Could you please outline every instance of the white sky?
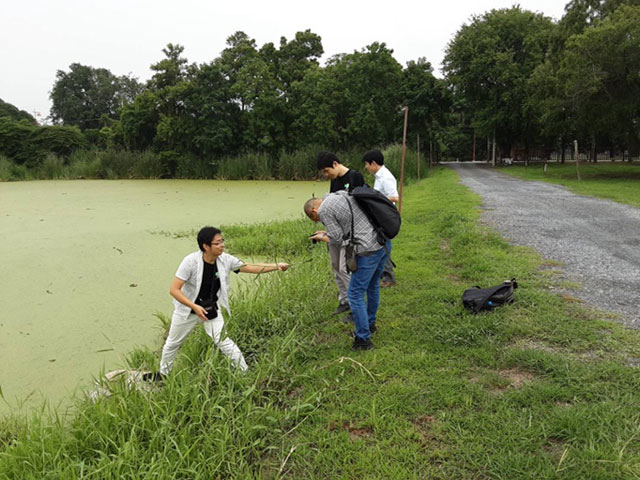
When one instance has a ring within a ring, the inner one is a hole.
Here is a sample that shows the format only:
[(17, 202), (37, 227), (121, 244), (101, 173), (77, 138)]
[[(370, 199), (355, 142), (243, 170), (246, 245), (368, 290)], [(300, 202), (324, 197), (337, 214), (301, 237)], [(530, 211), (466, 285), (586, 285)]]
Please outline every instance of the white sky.
[(226, 38), (238, 30), (244, 31), (261, 46), (268, 41), (278, 45), (281, 35), (291, 40), (296, 32), (308, 29), (321, 36), (325, 53), (322, 59), (338, 53), (350, 53), (376, 41), (385, 42), (401, 65), (424, 56), (431, 62), (438, 77), (444, 50), (459, 28), (475, 14), (481, 14), (494, 8), (509, 8), (516, 2), (524, 9), (540, 12), (557, 20), (563, 15), (566, 0), (446, 0), (435, 2), (415, 0), (380, 1), (376, 0), (326, 0), (318, 2), (299, 0), (238, 0), (234, 1), (176, 0), (3, 0), (0, 15), (0, 98), (42, 119), (48, 115), (50, 107), (49, 95), (57, 70), (68, 70), (70, 64), (76, 62), (98, 68), (106, 68), (116, 75), (131, 74), (143, 82), (150, 77), (149, 66), (163, 58), (162, 50), (168, 42), (185, 46), (184, 56), (191, 62), (202, 63), (212, 61), (226, 46)]

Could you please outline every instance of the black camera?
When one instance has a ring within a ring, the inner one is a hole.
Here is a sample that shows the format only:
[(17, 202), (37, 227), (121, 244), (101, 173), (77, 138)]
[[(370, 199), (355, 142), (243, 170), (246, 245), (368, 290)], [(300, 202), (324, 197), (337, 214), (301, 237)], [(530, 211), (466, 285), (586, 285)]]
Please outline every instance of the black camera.
[(206, 310), (207, 314), (207, 318), (211, 320), (217, 317), (217, 302), (212, 300), (213, 299), (209, 299), (201, 301), (200, 305)]

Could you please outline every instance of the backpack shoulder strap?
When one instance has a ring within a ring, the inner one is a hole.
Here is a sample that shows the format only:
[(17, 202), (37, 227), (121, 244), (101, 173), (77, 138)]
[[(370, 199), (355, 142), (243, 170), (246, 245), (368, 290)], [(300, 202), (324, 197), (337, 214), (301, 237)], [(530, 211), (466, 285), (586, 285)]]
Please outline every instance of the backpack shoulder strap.
[(488, 303), (490, 298), (498, 291), (508, 286), (504, 284), (498, 286), (491, 288), (487, 290), (482, 298), (482, 303), (479, 304), (481, 305), (477, 308), (477, 312), (483, 309), (487, 306)]

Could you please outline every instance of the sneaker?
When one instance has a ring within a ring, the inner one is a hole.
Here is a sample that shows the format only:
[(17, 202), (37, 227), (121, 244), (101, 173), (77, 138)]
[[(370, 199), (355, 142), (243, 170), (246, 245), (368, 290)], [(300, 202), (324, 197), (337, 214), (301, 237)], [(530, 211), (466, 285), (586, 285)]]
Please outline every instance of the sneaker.
[(158, 372), (150, 372), (142, 375), (142, 381), (160, 382), (164, 381), (165, 377), (165, 376)]
[(350, 311), (350, 307), (348, 303), (340, 303), (334, 312), (332, 312), (332, 315), (338, 315), (345, 312)]
[(364, 340), (359, 337), (355, 337), (352, 347), (352, 350), (370, 350), (374, 348), (374, 346), (370, 339)]
[(351, 312), (349, 312), (349, 314), (340, 319), (344, 323), (353, 323), (353, 316)]

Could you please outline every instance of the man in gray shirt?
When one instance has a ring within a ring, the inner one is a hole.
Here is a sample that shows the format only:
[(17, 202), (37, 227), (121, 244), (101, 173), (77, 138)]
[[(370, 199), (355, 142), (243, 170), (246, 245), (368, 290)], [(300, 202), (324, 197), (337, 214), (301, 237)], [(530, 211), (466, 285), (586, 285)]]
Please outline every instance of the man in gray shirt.
[(391, 242), (387, 242), (387, 250), (378, 242), (376, 233), (368, 219), (353, 198), (345, 190), (326, 195), (323, 199), (313, 198), (305, 202), (304, 211), (311, 220), (323, 223), (326, 230), (317, 232), (311, 239), (336, 245), (351, 237), (351, 228), (353, 224), (353, 240), (356, 254), (357, 270), (352, 273), (348, 289), (348, 298), (355, 325), (354, 350), (367, 350), (373, 348), (370, 338), (371, 333), (377, 332), (376, 317), (379, 304), (380, 278), (391, 249)]

